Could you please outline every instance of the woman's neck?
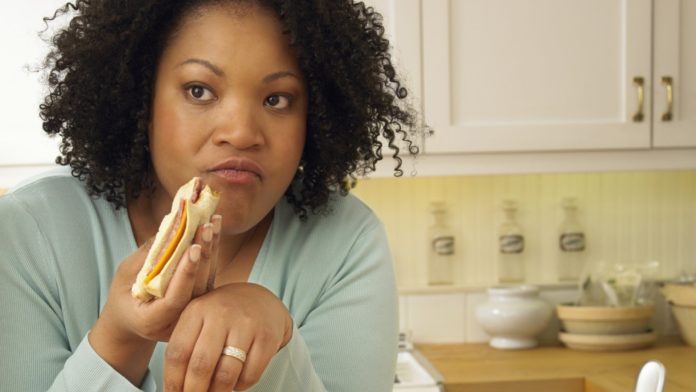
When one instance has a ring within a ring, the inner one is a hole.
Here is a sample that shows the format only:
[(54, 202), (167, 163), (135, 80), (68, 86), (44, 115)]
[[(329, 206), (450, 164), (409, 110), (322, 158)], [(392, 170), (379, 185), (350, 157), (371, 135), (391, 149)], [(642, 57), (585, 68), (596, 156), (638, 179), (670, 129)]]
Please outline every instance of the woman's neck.
[(216, 276), (216, 285), (247, 281), (270, 227), (273, 217), (273, 210), (271, 210), (259, 223), (246, 232), (234, 238), (221, 238), (221, 245)]

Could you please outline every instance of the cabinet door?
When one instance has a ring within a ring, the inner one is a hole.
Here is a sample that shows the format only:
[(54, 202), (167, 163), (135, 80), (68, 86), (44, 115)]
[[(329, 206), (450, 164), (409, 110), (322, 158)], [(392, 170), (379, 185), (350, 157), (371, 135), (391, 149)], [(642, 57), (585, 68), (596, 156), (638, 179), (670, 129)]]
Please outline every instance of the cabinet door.
[[(654, 137), (653, 142), (655, 147), (679, 147), (696, 146), (696, 22), (696, 0), (655, 0), (654, 97)], [(672, 105), (670, 106), (670, 88)]]
[[(426, 140), (426, 153), (650, 148), (650, 100), (651, 64), (651, 0), (422, 0), (423, 71), (423, 98), (425, 121), (435, 130), (435, 135)], [(634, 84), (634, 77), (642, 81), (642, 88)], [(642, 108), (642, 118), (633, 118)]]
[(421, 100), (421, 77), (420, 14), (420, 0), (367, 0), (366, 4), (372, 7), (383, 16), (383, 24), (385, 28), (385, 35), (390, 40), (392, 58), (415, 107), (419, 107)]

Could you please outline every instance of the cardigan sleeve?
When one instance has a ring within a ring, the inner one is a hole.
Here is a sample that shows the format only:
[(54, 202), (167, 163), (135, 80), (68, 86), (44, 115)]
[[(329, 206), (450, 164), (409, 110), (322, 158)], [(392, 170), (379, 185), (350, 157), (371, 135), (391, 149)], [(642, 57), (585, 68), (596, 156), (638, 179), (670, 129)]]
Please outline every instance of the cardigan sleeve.
[[(88, 303), (65, 303), (61, 288), (57, 281), (57, 262), (66, 263), (65, 268), (79, 268), (80, 263), (75, 260), (55, 260), (56, 246), (76, 246), (76, 244), (52, 244), (32, 214), (31, 210), (11, 193), (0, 198), (0, 316), (0, 389), (22, 392), (48, 391), (86, 391), (103, 390), (140, 391), (95, 353), (85, 336), (77, 347), (71, 347), (66, 329), (66, 317), (74, 317), (78, 313), (66, 311), (74, 307), (84, 306)], [(145, 390), (155, 391), (154, 379), (148, 374), (143, 384)], [(99, 293), (84, 292), (85, 298)]]

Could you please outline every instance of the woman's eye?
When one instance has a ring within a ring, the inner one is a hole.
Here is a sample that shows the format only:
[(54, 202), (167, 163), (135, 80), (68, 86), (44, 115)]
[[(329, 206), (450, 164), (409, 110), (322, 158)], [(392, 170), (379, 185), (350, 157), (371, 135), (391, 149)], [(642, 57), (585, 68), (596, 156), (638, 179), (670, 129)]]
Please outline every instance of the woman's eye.
[(290, 103), (290, 98), (283, 95), (275, 94), (266, 98), (265, 105), (269, 106), (275, 109), (285, 109), (289, 107)]
[(188, 94), (194, 99), (200, 101), (210, 101), (215, 99), (214, 94), (207, 88), (200, 85), (193, 85), (186, 87)]

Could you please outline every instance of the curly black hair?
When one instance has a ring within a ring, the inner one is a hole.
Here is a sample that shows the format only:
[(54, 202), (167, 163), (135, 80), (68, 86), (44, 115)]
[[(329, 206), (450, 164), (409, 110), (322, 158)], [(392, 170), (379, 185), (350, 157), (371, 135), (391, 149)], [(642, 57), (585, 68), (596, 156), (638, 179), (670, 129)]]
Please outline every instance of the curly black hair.
[(283, 25), (290, 42), (296, 49), (300, 67), (306, 79), (308, 95), (307, 136), (299, 169), (285, 195), (301, 218), (323, 209), (334, 191), (344, 196), (354, 184), (356, 176), (370, 173), (381, 158), (384, 140), (395, 159), (394, 175), (402, 175), (399, 143), (413, 155), (419, 153), (413, 137), (417, 130), (416, 117), (406, 102), (407, 91), (400, 82), (389, 54), (390, 44), (385, 37), (382, 16), (363, 3), (345, 0), (78, 0), (66, 4), (45, 20), (47, 24), (62, 16), (71, 16), (69, 24), (52, 36), (50, 51), (44, 63), (49, 91), (40, 107), (44, 131), (51, 135), (60, 135), (62, 139), (57, 163), (70, 166), (72, 175), (84, 181), (91, 195), (102, 196), (118, 208), (126, 206), (127, 199), (153, 188), (152, 170), (148, 146), (148, 131), (156, 67), (167, 41), (187, 13), (207, 4), (240, 1), (257, 3), (275, 11)]

